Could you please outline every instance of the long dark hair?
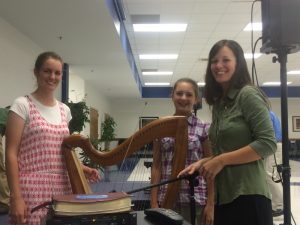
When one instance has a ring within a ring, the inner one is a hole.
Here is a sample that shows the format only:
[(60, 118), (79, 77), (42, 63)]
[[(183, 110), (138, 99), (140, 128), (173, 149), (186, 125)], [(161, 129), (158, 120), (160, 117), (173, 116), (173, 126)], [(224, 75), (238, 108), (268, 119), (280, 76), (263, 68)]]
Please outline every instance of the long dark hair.
[(206, 101), (209, 105), (212, 105), (220, 99), (223, 95), (223, 91), (220, 85), (215, 80), (212, 74), (211, 67), (212, 60), (222, 47), (227, 46), (232, 51), (236, 58), (236, 66), (235, 71), (230, 81), (229, 88), (235, 87), (239, 89), (247, 85), (252, 85), (251, 77), (249, 72), (242, 48), (238, 43), (232, 40), (221, 40), (214, 44), (210, 51), (208, 62), (206, 70), (205, 78), (205, 82), (204, 93)]

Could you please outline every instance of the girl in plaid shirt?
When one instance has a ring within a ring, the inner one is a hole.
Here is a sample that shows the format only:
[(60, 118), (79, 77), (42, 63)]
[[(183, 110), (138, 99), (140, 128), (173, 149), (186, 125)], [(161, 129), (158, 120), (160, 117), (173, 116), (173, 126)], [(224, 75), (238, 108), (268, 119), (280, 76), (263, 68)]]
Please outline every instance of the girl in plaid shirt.
[[(199, 91), (197, 83), (193, 80), (189, 78), (183, 78), (176, 81), (172, 93), (172, 99), (175, 109), (174, 115), (179, 116), (186, 116), (188, 119), (188, 149), (186, 161), (186, 166), (203, 158), (211, 155), (208, 139), (208, 134), (209, 124), (204, 122), (199, 119), (192, 113), (193, 107), (198, 101), (199, 95)], [(168, 180), (172, 170), (171, 165), (174, 152), (174, 138), (168, 137), (155, 141), (154, 143), (153, 156), (153, 162), (151, 174), (151, 183), (157, 183), (163, 181)], [(203, 177), (198, 176), (199, 185), (195, 187), (196, 215), (196, 224), (212, 224), (213, 218), (214, 198), (213, 185), (209, 184), (207, 185)], [(179, 193), (174, 193), (177, 197), (176, 204), (173, 209), (183, 216), (185, 220), (190, 221), (189, 187), (188, 183), (183, 181), (181, 184)], [(153, 188), (151, 191), (151, 208), (159, 207), (163, 200), (168, 186), (164, 185), (157, 188)]]

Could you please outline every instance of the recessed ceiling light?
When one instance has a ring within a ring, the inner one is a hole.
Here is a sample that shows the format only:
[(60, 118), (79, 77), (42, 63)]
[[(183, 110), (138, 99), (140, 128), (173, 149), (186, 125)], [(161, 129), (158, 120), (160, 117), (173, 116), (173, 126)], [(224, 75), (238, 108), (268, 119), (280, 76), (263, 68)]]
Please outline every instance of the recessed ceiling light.
[(174, 73), (171, 71), (143, 71), (142, 74), (143, 75), (147, 76), (148, 75), (163, 76), (167, 75), (171, 75)]
[(198, 82), (197, 85), (200, 86), (205, 86), (205, 82)]
[(256, 31), (262, 31), (262, 23), (260, 22), (256, 22), (254, 23), (248, 23), (244, 29), (242, 30), (247, 31), (253, 31), (251, 30)]
[(290, 71), (286, 73), (289, 75), (299, 75), (300, 74), (300, 70), (293, 70), (295, 71)]
[[(253, 58), (253, 54), (251, 53), (245, 53), (244, 55), (245, 59), (252, 59)], [(259, 57), (263, 54), (259, 53), (254, 53), (254, 59), (260, 58)]]
[(178, 55), (179, 54), (141, 54), (140, 56), (139, 54), (139, 59), (177, 59)]
[[(280, 86), (281, 84), (281, 82), (265, 82), (261, 85), (268, 86)], [(293, 82), (287, 82), (287, 85), (291, 84)]]
[(171, 84), (168, 82), (156, 82), (158, 83), (152, 82), (154, 83), (150, 82), (146, 82), (145, 85), (146, 86), (168, 86)]
[(133, 28), (135, 32), (183, 32), (186, 30), (187, 26), (187, 24), (133, 24)]

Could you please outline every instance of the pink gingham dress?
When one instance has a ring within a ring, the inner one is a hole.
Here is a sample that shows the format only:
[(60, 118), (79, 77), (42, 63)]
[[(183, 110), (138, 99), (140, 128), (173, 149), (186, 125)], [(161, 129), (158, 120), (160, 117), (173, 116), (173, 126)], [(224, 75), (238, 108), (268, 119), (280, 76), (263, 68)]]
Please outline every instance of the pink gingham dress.
[(41, 218), (46, 215), (47, 209), (43, 208), (30, 215), (30, 210), (41, 203), (51, 200), (53, 195), (71, 194), (71, 188), (65, 164), (61, 150), (61, 145), (64, 137), (70, 134), (69, 133), (68, 124), (63, 106), (63, 104), (59, 102), (60, 113), (61, 117), (61, 123), (57, 125), (51, 124), (43, 118), (35, 105), (29, 96), (27, 96), (29, 104), (29, 122), (25, 127), (22, 136), (18, 158), (19, 172), (19, 177), (22, 195), (27, 206), (29, 215), (27, 225), (39, 225)]

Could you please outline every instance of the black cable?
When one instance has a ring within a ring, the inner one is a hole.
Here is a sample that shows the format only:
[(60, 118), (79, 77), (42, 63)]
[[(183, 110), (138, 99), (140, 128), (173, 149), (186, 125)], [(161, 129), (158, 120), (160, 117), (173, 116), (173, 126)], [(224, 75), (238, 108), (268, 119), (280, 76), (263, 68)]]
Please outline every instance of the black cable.
[(254, 51), (255, 53), (254, 49), (255, 50), (253, 46), (253, 10), (254, 4), (259, 0), (256, 0), (252, 2), (251, 9), (250, 17), (251, 29), (251, 43), (252, 59), (252, 80), (254, 84), (254, 74), (253, 70), (254, 56)]
[[(254, 84), (256, 80), (256, 86), (259, 87), (258, 77), (257, 75), (256, 66), (254, 58), (254, 53), (252, 53), (253, 57), (252, 58), (252, 76), (253, 82)], [(256, 46), (258, 42), (258, 41), (262, 40), (262, 37), (259, 37), (256, 41), (254, 45), (253, 50), (255, 53)]]
[(45, 202), (44, 202), (39, 205), (38, 205), (33, 208), (32, 208), (30, 212), (33, 213), (38, 210), (45, 207), (47, 208), (49, 206), (53, 204), (53, 202), (51, 201), (47, 201)]

